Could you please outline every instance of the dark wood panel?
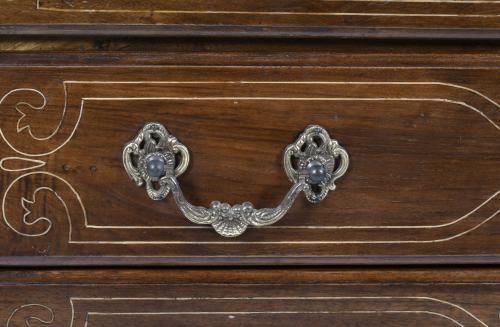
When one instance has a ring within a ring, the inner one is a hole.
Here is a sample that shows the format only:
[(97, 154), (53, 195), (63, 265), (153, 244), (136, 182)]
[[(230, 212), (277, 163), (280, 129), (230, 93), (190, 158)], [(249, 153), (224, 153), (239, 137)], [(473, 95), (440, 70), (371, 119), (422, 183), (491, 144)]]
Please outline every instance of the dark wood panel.
[[(320, 60), (325, 52), (359, 54), (363, 55), (381, 53), (387, 54), (388, 48), (393, 55), (411, 52), (413, 55), (444, 51), (447, 55), (454, 54), (466, 55), (471, 53), (487, 55), (499, 52), (498, 42), (492, 41), (473, 40), (456, 42), (452, 40), (428, 41), (402, 40), (364, 40), (360, 47), (360, 40), (344, 39), (340, 40), (322, 39), (297, 39), (291, 40), (287, 38), (184, 38), (108, 38), (68, 37), (62, 38), (40, 37), (5, 37), (0, 40), (0, 54), (4, 59), (8, 52), (12, 51), (22, 52), (28, 56), (33, 51), (37, 59), (36, 52), (50, 51), (54, 54), (53, 63), (66, 59), (58, 56), (58, 51), (66, 53), (70, 51), (76, 52), (82, 60), (90, 53), (108, 51), (113, 51), (110, 59), (121, 57), (131, 63), (138, 58), (137, 53), (148, 52), (148, 58), (165, 58), (173, 52), (184, 52), (188, 55), (193, 52), (201, 53), (206, 52), (219, 52), (219, 59), (224, 59), (223, 53), (231, 53), (231, 59), (239, 52), (245, 52), (246, 61), (254, 59), (259, 53), (262, 61), (266, 54), (276, 52), (292, 52), (296, 53), (314, 51), (316, 56), (301, 59), (306, 63)], [(199, 57), (195, 65), (202, 62)], [(210, 61), (214, 63), (214, 57)]]
[[(140, 64), (124, 64), (118, 55), (6, 55), (0, 71), (2, 184), (3, 224), (0, 228), (1, 264), (99, 264), (335, 263), (372, 263), (403, 262), (424, 263), (499, 262), (498, 216), (500, 144), (499, 140), (498, 55), (383, 55), (322, 54), (305, 61), (309, 54), (277, 53), (261, 57), (242, 54), (192, 54), (137, 57)], [(179, 179), (189, 201), (206, 206), (214, 199), (236, 204), (251, 200), (257, 207), (274, 207), (290, 186), (281, 166), (281, 152), (308, 124), (321, 124), (347, 149), (353, 162), (348, 173), (324, 202), (312, 206), (301, 197), (281, 222), (267, 228), (251, 228), (240, 238), (226, 239), (219, 236), (209, 227), (190, 224), (178, 211), (172, 198), (154, 202), (126, 176), (121, 161), (122, 146), (148, 121), (160, 121), (192, 151), (191, 168)]]
[(144, 270), (126, 271), (121, 270), (67, 271), (4, 271), (0, 273), (0, 321), (8, 327), (32, 325), (67, 326), (163, 326), (167, 325), (186, 326), (296, 326), (308, 323), (317, 326), (419, 326), (427, 324), (434, 326), (497, 326), (499, 321), (500, 290), (499, 271), (494, 269), (431, 270), (332, 270), (266, 270), (254, 271), (226, 270), (222, 271), (186, 270)]
[(186, 1), (171, 0), (127, 1), (120, 0), (104, 1), (74, 0), (70, 1), (50, 0), (28, 0), (16, 1), (2, 0), (0, 16), (2, 34), (59, 35), (77, 34), (98, 35), (159, 35), (290, 36), (313, 36), (373, 37), (468, 38), (499, 38), (500, 4), (497, 0), (483, 1), (411, 1), (407, 0), (389, 1), (378, 0), (356, 1), (330, 0), (326, 1), (312, 0), (300, 0), (246, 1), (230, 2), (221, 0), (203, 1), (194, 0)]

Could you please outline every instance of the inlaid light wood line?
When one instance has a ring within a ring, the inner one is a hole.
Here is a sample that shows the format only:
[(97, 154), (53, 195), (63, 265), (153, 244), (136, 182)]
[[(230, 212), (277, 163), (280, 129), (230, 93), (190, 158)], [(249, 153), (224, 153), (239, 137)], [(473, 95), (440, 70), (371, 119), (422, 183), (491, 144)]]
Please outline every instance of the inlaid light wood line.
[(322, 97), (310, 98), (312, 97), (301, 97), (299, 98), (289, 97), (236, 97), (231, 97), (115, 97), (117, 98), (109, 97), (104, 98), (94, 97), (86, 97), (82, 99), (85, 101), (133, 101), (156, 100), (171, 100), (175, 101), (179, 100), (184, 101), (184, 100), (191, 101), (212, 101), (235, 100), (241, 101), (246, 100), (277, 101), (404, 101), (419, 102), (421, 101), (449, 103), (459, 105), (467, 108), (476, 112), (489, 122), (498, 130), (500, 130), (500, 126), (498, 125), (479, 109), (462, 101), (457, 101), (444, 98), (407, 98), (403, 97), (393, 98), (362, 98), (352, 97), (348, 98)]
[[(276, 100), (307, 101), (311, 100), (320, 101), (421, 101), (439, 101), (457, 104), (464, 106), (478, 113), (490, 122), (496, 129), (500, 130), (500, 127), (480, 110), (463, 102), (446, 99), (406, 98), (287, 98), (265, 97), (160, 97), (107, 98), (85, 97), (84, 101), (100, 100), (102, 101), (125, 100), (135, 101), (136, 100), (232, 100)], [(321, 228), (342, 229), (384, 228), (393, 229), (404, 229), (409, 228), (424, 229), (439, 228), (449, 226), (462, 221), (475, 212), (499, 194), (500, 190), (491, 196), (484, 202), (470, 212), (460, 218), (448, 223), (436, 225), (418, 226), (308, 226), (309, 229)], [(477, 91), (466, 87), (458, 86), (457, 88), (465, 90), (481, 96), (498, 107), (500, 107), (496, 102)], [(309, 82), (316, 84), (359, 84), (356, 82)], [(137, 226), (107, 226), (103, 228), (113, 229), (132, 229)], [(172, 228), (171, 226), (143, 226), (142, 229), (157, 228)], [(104, 227), (97, 225), (91, 225), (86, 222), (86, 227), (99, 229)], [(284, 226), (272, 226), (275, 228), (302, 228), (298, 226), (294, 227)], [(236, 84), (253, 84), (253, 82), (229, 82)], [(149, 82), (122, 82), (126, 84), (140, 84)], [(388, 82), (391, 84), (409, 84), (414, 82), (404, 82), (402, 83), (395, 82)], [(439, 83), (431, 82), (437, 85), (449, 85), (444, 83)], [(303, 84), (300, 82), (289, 82), (293, 84)], [(275, 84), (271, 82), (263, 82), (263, 84)], [(361, 84), (373, 84), (369, 82), (361, 82)], [(429, 83), (421, 82), (415, 82), (424, 85)], [(173, 228), (182, 229), (184, 227), (178, 226)], [(152, 83), (155, 84), (162, 84), (163, 82)], [(166, 82), (169, 84), (176, 82)], [(198, 226), (188, 226), (199, 228)], [(78, 82), (82, 84), (87, 82)], [(184, 82), (187, 83), (195, 83), (193, 82)], [(207, 83), (215, 83), (213, 82), (204, 82)], [(66, 83), (74, 83), (70, 81)], [(99, 84), (101, 82), (93, 82)], [(272, 227), (268, 225), (266, 228)]]
[[(33, 200), (29, 200), (24, 197), (21, 198), (21, 205), (24, 211), (23, 219), (22, 220), (23, 224), (29, 226), (34, 225), (42, 221), (46, 221), (49, 227), (44, 232), (37, 234), (29, 234), (17, 232), (24, 236), (33, 237), (40, 236), (44, 235), (48, 233), (52, 227), (52, 222), (49, 218), (43, 217), (39, 217), (35, 220), (33, 222), (29, 222), (27, 219), (31, 213), (31, 209), (29, 208), (28, 204), (33, 205), (36, 201), (36, 195), (41, 191), (53, 191), (53, 189), (46, 187), (39, 187), (34, 191), (32, 196)], [(69, 211), (65, 202), (55, 191), (54, 193), (55, 195), (63, 205), (65, 209), (67, 216), (69, 216)], [(14, 227), (8, 226), (12, 228)]]
[(27, 217), (32, 212), (26, 207), (26, 203), (34, 204), (36, 201), (36, 195), (39, 191), (46, 190), (50, 191), (53, 193), (63, 206), (67, 217), (69, 226), (68, 237), (69, 243), (72, 243), (72, 229), (71, 215), (68, 207), (64, 199), (55, 191), (49, 187), (38, 187), (33, 193), (33, 200), (29, 200), (23, 197), (21, 199), (21, 205), (25, 211), (21, 222), (28, 226), (34, 225), (41, 221), (47, 222), (48, 226), (43, 232), (31, 234), (22, 232), (18, 230), (10, 223), (6, 213), (6, 198), (11, 188), (22, 179), (34, 175), (45, 175), (56, 179), (64, 183), (73, 193), (80, 205), (84, 216), (84, 220), (87, 221), (87, 215), (85, 207), (78, 193), (68, 181), (50, 172), (43, 172), (32, 172), (21, 175), (11, 182), (5, 191), (2, 200), (2, 217), (7, 226), (17, 234), (27, 237), (36, 237), (43, 236), (49, 233), (52, 227), (52, 220), (46, 217), (39, 217), (32, 222), (27, 222)]
[[(151, 12), (163, 14), (225, 14), (248, 15), (290, 15), (311, 16), (358, 16), (403, 17), (456, 17), (479, 18), (493, 18), (500, 17), (500, 14), (436, 14), (414, 13), (376, 13), (354, 12), (304, 12), (282, 11), (252, 11), (208, 10), (168, 10), (140, 9), (77, 9), (49, 7), (45, 7), (40, 4), (40, 0), (37, 0), (36, 5), (36, 10), (59, 12), (70, 12), (93, 13), (151, 13)], [(498, 2), (491, 2), (496, 4)]]
[[(154, 259), (177, 258), (186, 259), (184, 258), (216, 259), (225, 259), (229, 258), (244, 259), (250, 258), (255, 259), (275, 259), (280, 256), (274, 255), (99, 255), (99, 258), (109, 258), (113, 259), (128, 258), (139, 258), (141, 259), (148, 258)], [(352, 260), (352, 256), (348, 255), (326, 255), (316, 254), (314, 255), (291, 255), (290, 257), (294, 259), (301, 259), (322, 258), (331, 259), (333, 256), (337, 259), (341, 259), (345, 258), (349, 259), (350, 263), (356, 265), (355, 261)], [(458, 255), (441, 255), (442, 258), (446, 258), (463, 257)], [(480, 254), (484, 256), (498, 257), (498, 254), (490, 253), (492, 254)], [(415, 255), (410, 255), (405, 257), (412, 258), (419, 257), (421, 256)], [(401, 264), (401, 261), (396, 261), (396, 265)]]
[[(59, 132), (66, 115), (68, 96), (66, 87), (70, 84), (300, 84), (309, 85), (307, 84), (330, 85), (342, 84), (349, 85), (413, 85), (439, 85), (446, 86), (463, 90), (473, 93), (485, 99), (493, 104), (500, 109), (500, 105), (489, 97), (474, 89), (457, 84), (438, 82), (409, 82), (405, 81), (397, 82), (364, 82), (342, 81), (307, 81), (303, 82), (295, 81), (156, 81), (73, 81), (69, 80), (63, 82), (64, 97), (65, 99), (60, 121), (55, 130), (48, 136), (44, 138), (37, 137), (33, 134), (29, 125), (21, 127), (21, 122), (26, 115), (18, 107), (18, 105), (27, 103), (23, 102), (17, 103), (15, 108), (21, 115), (17, 123), (17, 129), (18, 133), (26, 129), (32, 138), (39, 141), (48, 140), (54, 137)], [(3, 134), (1, 127), (0, 129), (0, 135), (11, 149), (22, 155), (31, 157), (51, 155), (60, 149), (71, 140), (78, 127), (83, 111), (83, 106), (80, 110), (78, 119), (68, 139), (64, 143), (48, 152), (42, 153), (32, 154), (21, 151), (14, 147)], [(43, 110), (47, 104), (47, 99), (45, 95), (38, 90), (31, 88), (17, 88), (6, 93), (0, 100), (0, 106), (11, 93), (23, 91), (30, 91), (39, 94), (44, 100), (42, 106), (35, 108), (29, 104), (26, 104), (33, 109), (38, 110)], [(469, 108), (476, 111), (499, 128), (490, 118), (477, 108)]]
[[(36, 89), (32, 88), (18, 88), (10, 91), (5, 94), (0, 100), (1, 105), (7, 97), (17, 92), (21, 92), (25, 91), (37, 93), (43, 100), (43, 104), (38, 107), (24, 101), (16, 103), (15, 110), (22, 116), (18, 120), (16, 126), (16, 130), (18, 134), (24, 130), (27, 130), (31, 137), (36, 140), (41, 141), (49, 140), (57, 134), (62, 123), (62, 118), (60, 123), (56, 129), (49, 136), (45, 137), (38, 137), (33, 134), (30, 129), (29, 125), (23, 126), (21, 124), (26, 115), (19, 107), (21, 105), (25, 105), (29, 107), (34, 110), (43, 110), (47, 104), (47, 99), (45, 95), (40, 91)], [(64, 115), (65, 110), (62, 114)]]
[(449, 241), (463, 236), (475, 230), (488, 222), (500, 214), (500, 209), (473, 227), (452, 236), (445, 238), (426, 240), (391, 240), (377, 241), (373, 240), (359, 241), (146, 241), (70, 241), (70, 243), (81, 244), (101, 244), (130, 245), (134, 244), (138, 245), (143, 244), (159, 245), (164, 244), (216, 244), (220, 245), (235, 244), (420, 244), (439, 243)]
[(432, 311), (420, 310), (390, 310), (368, 311), (357, 311), (353, 310), (351, 311), (347, 310), (345, 311), (278, 311), (260, 312), (256, 311), (252, 312), (231, 311), (225, 312), (222, 311), (218, 312), (170, 312), (150, 313), (146, 312), (130, 313), (111, 313), (89, 312), (88, 311), (84, 327), (89, 325), (88, 321), (91, 316), (139, 316), (184, 315), (225, 315), (229, 316), (233, 315), (237, 316), (264, 315), (324, 315), (347, 314), (424, 314), (436, 316), (446, 319), (461, 327), (466, 327), (458, 321), (444, 314)]
[[(135, 97), (133, 98), (84, 98), (83, 101), (102, 101), (125, 100), (129, 101), (144, 100), (245, 100), (260, 100), (273, 101), (277, 100), (304, 101), (437, 101), (458, 104), (466, 107), (478, 113), (486, 119), (499, 131), (500, 127), (480, 110), (463, 102), (446, 99), (422, 98), (286, 98), (264, 97), (163, 97), (159, 98), (155, 97)], [(427, 229), (440, 228), (450, 226), (464, 220), (494, 198), (500, 194), (500, 190), (492, 195), (484, 202), (467, 214), (453, 221), (447, 223), (435, 225), (411, 226), (308, 226), (305, 228), (314, 229), (376, 229)], [(109, 226), (91, 225), (86, 222), (86, 227), (100, 229), (100, 228), (115, 229), (133, 229), (137, 226)], [(425, 243), (430, 241), (374, 241), (371, 243)], [(464, 235), (480, 226), (495, 216), (499, 212), (497, 211), (493, 216), (489, 217), (474, 228), (468, 230), (458, 235)], [(144, 226), (140, 229), (171, 228), (171, 226)], [(290, 226), (268, 226), (262, 228), (302, 228), (302, 226), (288, 227)], [(452, 237), (432, 241), (447, 241), (456, 237)], [(338, 241), (339, 244), (352, 243), (357, 243), (356, 241), (350, 241), (346, 242)], [(184, 227), (173, 227), (181, 230)], [(492, 103), (498, 106), (494, 101), (490, 99)], [(359, 241), (359, 243), (366, 243), (363, 241)], [(267, 242), (273, 244), (278, 242)], [(228, 242), (221, 242), (222, 245)], [(331, 244), (330, 240), (326, 243)], [(198, 226), (189, 226), (199, 228)], [(238, 242), (229, 242), (233, 244)], [(306, 241), (302, 243), (310, 243)], [(213, 245), (213, 242), (208, 243)]]
[[(10, 324), (15, 315), (20, 311), (26, 309), (36, 307), (42, 308), (50, 313), (51, 317), (49, 320), (45, 320), (34, 316), (29, 316), (28, 319), (37, 321), (43, 324), (52, 324), (55, 318), (54, 311), (49, 307), (44, 305), (38, 304), (26, 304), (20, 306), (13, 310), (11, 314), (9, 316), (6, 322), (6, 327), (10, 327)], [(31, 325), (27, 320), (26, 322), (28, 327), (31, 327)]]
[[(67, 103), (68, 99), (67, 90), (67, 86), (63, 82), (64, 102), (63, 109), (61, 113), (61, 119), (53, 132), (49, 136), (41, 138), (34, 135), (29, 124), (21, 127), (21, 122), (27, 116), (23, 111), (19, 109), (19, 105), (24, 104), (35, 110), (44, 110), (47, 104), (47, 98), (43, 93), (36, 89), (30, 88), (18, 88), (10, 91), (3, 96), (0, 100), (0, 105), (2, 105), (6, 98), (13, 93), (25, 91), (33, 92), (39, 95), (43, 98), (43, 106), (35, 107), (28, 103), (24, 102), (16, 103), (15, 110), (20, 113), (21, 116), (18, 120), (16, 126), (17, 133), (20, 133), (25, 130), (29, 133), (30, 137), (38, 141), (46, 141), (51, 139), (59, 133), (67, 114)], [(50, 151), (32, 154), (33, 153), (27, 153), (19, 150), (9, 142), (8, 138), (4, 135), (2, 130), (0, 127), (0, 136), (10, 148), (19, 154), (28, 157), (37, 157), (50, 155), (56, 152), (67, 144), (72, 138), (78, 128), (83, 112), (83, 101), (78, 118), (69, 136), (66, 141)]]
[(92, 80), (84, 81), (69, 80), (62, 83), (65, 84), (130, 84), (134, 85), (147, 84), (155, 85), (160, 84), (194, 84), (192, 85), (201, 84), (243, 84), (241, 85), (250, 84), (265, 84), (316, 85), (427, 85), (446, 86), (470, 92), (479, 96), (490, 102), (500, 109), (500, 104), (481, 92), (472, 88), (457, 84), (441, 82), (420, 82), (400, 81), (382, 82), (372, 81), (368, 82), (358, 81), (243, 81), (245, 80), (237, 81), (90, 81)]
[[(387, 300), (392, 301), (413, 300), (425, 302), (429, 302), (441, 304), (458, 310), (467, 315), (482, 326), (488, 327), (488, 325), (463, 307), (454, 303), (432, 297), (418, 296), (399, 296), (395, 297), (391, 296), (362, 296), (358, 297), (352, 296), (346, 296), (330, 297), (327, 296), (323, 297), (181, 297), (135, 298), (130, 297), (88, 298), (82, 298), (74, 297), (70, 298), (70, 302), (72, 311), (72, 317), (74, 317), (75, 307), (75, 302), (80, 301), (101, 301), (105, 302), (120, 301), (202, 301), (225, 300), (236, 301), (240, 300), (247, 301), (259, 301), (270, 300), (285, 301), (289, 300), (324, 301), (347, 300), (351, 301), (360, 300)], [(169, 314), (169, 312), (158, 312), (155, 314)], [(94, 312), (94, 314), (107, 314), (104, 312)], [(70, 327), (73, 327), (74, 319), (72, 319), (72, 323)], [(116, 316), (124, 313), (115, 313)], [(133, 315), (133, 312), (128, 313)]]
[[(330, 226), (316, 226), (312, 225), (296, 226), (276, 226), (250, 227), (248, 228), (267, 229), (431, 229), (447, 227), (463, 221), (476, 212), (495, 198), (500, 195), (500, 191), (497, 191), (478, 206), (471, 211), (461, 217), (446, 223), (431, 225), (361, 225), (339, 226), (332, 225)], [(86, 222), (85, 227), (92, 229), (177, 229), (182, 229), (186, 228), (193, 229), (210, 229), (210, 227), (202, 226), (128, 226), (98, 225), (89, 224)]]
[[(350, 282), (346, 283), (342, 282), (321, 282), (322, 286), (381, 286), (390, 287), (399, 284), (396, 282), (385, 281), (387, 282)], [(476, 285), (487, 286), (500, 286), (500, 282), (465, 282), (439, 282), (439, 285), (454, 286), (458, 285), (465, 286), (472, 286)], [(268, 286), (271, 284), (264, 282), (252, 282), (250, 286)], [(214, 283), (201, 281), (196, 283), (197, 286), (213, 286)], [(310, 286), (313, 284), (301, 281), (292, 284), (295, 286)], [(290, 286), (290, 283), (280, 282), (272, 283), (273, 286)], [(430, 283), (423, 281), (421, 282), (411, 282), (412, 285), (424, 286)], [(8, 282), (0, 282), (0, 288), (12, 286), (12, 284)], [(61, 284), (48, 282), (43, 285), (52, 286), (62, 285)], [(137, 299), (156, 300), (156, 297), (141, 297)], [(195, 257), (211, 257), (215, 258), (220, 257), (227, 257), (225, 256), (216, 256), (192, 256)], [(89, 284), (92, 286), (100, 286), (104, 284)], [(88, 297), (75, 297), (78, 299), (88, 299)], [(122, 297), (110, 297), (119, 300), (124, 298)], [(265, 256), (259, 256), (249, 255), (249, 257), (267, 257)], [(30, 287), (30, 285), (17, 285), (21, 287)], [(174, 297), (181, 300), (187, 297)], [(103, 255), (102, 257), (117, 257), (113, 256)], [(155, 256), (150, 256), (146, 255), (140, 257), (157, 257)], [(292, 256), (294, 257), (310, 257), (308, 256), (299, 256)], [(178, 257), (184, 257), (183, 255)], [(93, 300), (93, 297), (89, 298)], [(161, 299), (166, 297), (160, 297)], [(352, 256), (346, 255), (350, 257)]]
[[(41, 168), (45, 166), (46, 162), (42, 160), (28, 158), (18, 157), (6, 157), (0, 160), (0, 169), (5, 171), (8, 172), (19, 172)], [(5, 163), (11, 161), (20, 161), (33, 163), (34, 165), (28, 167), (13, 169), (15, 168), (9, 168), (5, 166)]]

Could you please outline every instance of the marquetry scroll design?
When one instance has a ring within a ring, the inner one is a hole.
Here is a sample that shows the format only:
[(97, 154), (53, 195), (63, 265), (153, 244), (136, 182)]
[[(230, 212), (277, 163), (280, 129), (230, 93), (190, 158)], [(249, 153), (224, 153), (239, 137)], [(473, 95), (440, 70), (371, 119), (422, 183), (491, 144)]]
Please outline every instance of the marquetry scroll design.
[[(86, 210), (78, 192), (64, 179), (50, 172), (31, 172), (22, 175), (14, 180), (7, 188), (4, 193), (2, 200), (2, 213), (4, 221), (9, 228), (19, 235), (29, 237), (33, 237), (44, 236), (50, 232), (56, 219), (61, 226), (68, 225), (69, 231), (69, 240), (72, 241), (72, 220), (87, 220)], [(31, 208), (36, 202), (41, 192), (51, 192), (60, 205), (66, 221), (61, 221), (62, 217), (53, 218), (43, 217), (31, 217)], [(27, 185), (38, 185), (32, 192), (32, 197), (28, 198), (22, 197), (20, 203), (22, 208), (17, 208), (13, 206), (6, 207), (6, 200), (10, 193), (17, 194), (22, 194), (21, 190)], [(21, 222), (15, 217), (22, 217)]]
[(54, 321), (55, 317), (53, 309), (45, 305), (39, 304), (26, 304), (17, 307), (12, 311), (6, 322), (6, 327), (31, 327), (33, 322), (36, 322), (43, 325), (51, 325)]
[[(69, 112), (67, 109), (67, 101), (68, 97), (67, 92), (66, 85), (63, 82), (64, 102), (58, 122), (51, 132), (45, 136), (40, 136), (35, 133), (30, 123), (35, 117), (41, 119), (39, 114), (47, 111), (48, 103), (47, 97), (42, 91), (32, 88), (16, 88), (6, 93), (0, 100), (0, 111), (13, 110), (18, 113), (19, 117), (15, 126), (10, 126), (3, 123), (0, 127), (0, 136), (7, 145), (20, 156), (27, 157), (39, 157), (51, 155), (58, 151), (70, 141), (77, 129), (80, 121), (83, 110), (82, 108)], [(16, 127), (10, 137), (3, 131), (6, 129), (12, 130), (12, 127)], [(29, 137), (29, 141), (26, 140), (26, 133)]]
[[(139, 237), (144, 229), (169, 229), (173, 226), (108, 226), (92, 225), (88, 223), (85, 207), (80, 196), (67, 180), (52, 173), (40, 170), (46, 166), (47, 159), (70, 141), (78, 127), (86, 101), (99, 100), (129, 100), (133, 101), (148, 100), (186, 100), (193, 101), (204, 100), (217, 101), (221, 100), (302, 101), (423, 101), (433, 103), (451, 103), (482, 116), (495, 130), (500, 131), (500, 127), (497, 122), (476, 106), (465, 101), (447, 98), (405, 97), (392, 98), (388, 97), (325, 98), (263, 97), (256, 96), (208, 97), (170, 97), (150, 96), (146, 98), (137, 93), (127, 97), (81, 97), (80, 105), (67, 108), (68, 96), (68, 86), (74, 84), (85, 84), (91, 86), (119, 84), (125, 88), (129, 86), (135, 87), (153, 83), (158, 85), (189, 84), (213, 84), (219, 86), (237, 84), (296, 85), (300, 84), (337, 85), (373, 85), (378, 87), (386, 85), (396, 85), (412, 87), (429, 86), (443, 87), (455, 91), (465, 92), (473, 95), (486, 106), (494, 106), (496, 110), (500, 110), (500, 105), (492, 99), (474, 89), (455, 84), (436, 82), (364, 82), (342, 81), (323, 82), (253, 81), (175, 81), (162, 82), (128, 81), (65, 81), (63, 85), (64, 95), (64, 104), (59, 123), (50, 135), (43, 137), (37, 136), (29, 124), (28, 114), (32, 111), (43, 111), (47, 106), (47, 97), (40, 91), (28, 88), (14, 89), (3, 96), (0, 100), (0, 111), (12, 108), (18, 112), (19, 118), (15, 127), (15, 133), (9, 133), (9, 137), (18, 134), (17, 143), (22, 137), (33, 146), (25, 148), (9, 139), (3, 130), (10, 126), (0, 125), (0, 135), (8, 146), (19, 155), (0, 158), (0, 169), (12, 173), (22, 173), (5, 190), (2, 199), (2, 215), (7, 226), (16, 233), (23, 236), (37, 237), (47, 235), (54, 225), (53, 219), (46, 217), (31, 217), (31, 208), (39, 198), (40, 192), (51, 192), (59, 203), (64, 214), (56, 220), (68, 225), (68, 243), (129, 245), (136, 244), (188, 244), (192, 241), (182, 241), (156, 240), (146, 241)], [(353, 233), (353, 240), (301, 241), (276, 241), (280, 243), (301, 244), (373, 244), (377, 243), (390, 244), (432, 243), (443, 242), (461, 237), (475, 230), (499, 215), (500, 189), (463, 216), (444, 224), (420, 226), (304, 226), (309, 230), (316, 228)], [(74, 239), (72, 234), (75, 229), (80, 233), (87, 229), (92, 231), (110, 229), (115, 231), (113, 240), (96, 240)], [(396, 239), (356, 239), (356, 232), (382, 229), (398, 230), (392, 234)], [(31, 191), (32, 197), (19, 199), (19, 207), (7, 209), (6, 202), (9, 194), (22, 194), (17, 190), (27, 184), (38, 186)], [(431, 239), (421, 236), (416, 231), (437, 230), (443, 232)], [(202, 242), (193, 240), (197, 244), (234, 244), (240, 241), (219, 240)], [(446, 229), (451, 226), (463, 226), (462, 231), (451, 234)], [(265, 228), (302, 228), (299, 226), (270, 226)], [(244, 243), (270, 244), (274, 241), (256, 242), (249, 241)]]
[[(48, 136), (37, 136), (30, 124), (30, 111), (45, 111), (48, 105), (47, 96), (39, 90), (30, 88), (17, 88), (6, 93), (0, 100), (0, 110), (14, 109), (19, 115), (15, 128), (15, 133), (19, 136), (11, 140), (3, 130), (10, 126), (0, 125), (0, 135), (4, 141), (19, 156), (0, 158), (0, 169), (12, 173), (24, 173), (12, 181), (3, 192), (2, 201), (2, 217), (7, 226), (13, 231), (21, 236), (32, 237), (44, 236), (50, 232), (55, 218), (41, 217), (32, 217), (31, 207), (35, 204), (41, 193), (46, 192), (52, 193), (61, 206), (64, 218), (69, 226), (69, 239), (71, 239), (71, 215), (78, 215), (86, 222), (86, 212), (80, 197), (74, 188), (63, 178), (49, 172), (38, 170), (46, 167), (47, 161), (38, 158), (52, 155), (70, 141), (78, 126), (81, 116), (82, 109), (75, 115), (67, 115), (66, 104), (67, 96), (65, 84), (64, 87), (65, 101), (59, 122)], [(27, 185), (34, 185), (38, 186), (32, 191), (31, 198), (21, 197), (19, 207), (7, 206), (7, 200), (10, 194), (23, 194), (22, 189)], [(27, 144), (32, 145), (29, 152), (21, 147)]]

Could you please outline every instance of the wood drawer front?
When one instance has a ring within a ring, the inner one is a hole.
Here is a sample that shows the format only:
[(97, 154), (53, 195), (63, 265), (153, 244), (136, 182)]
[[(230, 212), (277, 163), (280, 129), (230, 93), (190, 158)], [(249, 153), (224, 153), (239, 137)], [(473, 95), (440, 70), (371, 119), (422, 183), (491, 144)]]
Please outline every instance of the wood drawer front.
[[(8, 63), (25, 61), (23, 55), (11, 55), (0, 69), (1, 177), (2, 223), (0, 229), (1, 264), (142, 264), (153, 263), (202, 264), (243, 263), (399, 263), (500, 262), (499, 188), (500, 182), (499, 56), (454, 55), (402, 56), (325, 56), (317, 66), (307, 66), (307, 54), (279, 62), (281, 54), (252, 61), (239, 53), (220, 60), (216, 55), (194, 56), (202, 65), (175, 65), (186, 58), (178, 54), (163, 57), (162, 65), (146, 65), (144, 61), (162, 61), (141, 57), (141, 65), (125, 55), (130, 64), (106, 64), (107, 58), (96, 55), (84, 58), (79, 66), (39, 64), (51, 60), (70, 61), (74, 57), (41, 55), (30, 64), (13, 66)], [(322, 124), (348, 151), (352, 161), (348, 172), (323, 202), (312, 205), (301, 194), (285, 218), (270, 227), (250, 228), (238, 238), (222, 238), (208, 226), (196, 225), (183, 218), (171, 196), (161, 202), (148, 199), (144, 187), (138, 187), (127, 177), (121, 159), (123, 145), (134, 137), (146, 122), (160, 121), (189, 148), (192, 158), (189, 170), (179, 179), (186, 197), (195, 204), (208, 206), (213, 199), (233, 204), (251, 201), (257, 208), (274, 207), (291, 186), (282, 169), (282, 151), (309, 124)]]
[(75, 327), (118, 326), (268, 326), (296, 326), (308, 323), (317, 326), (391, 326), (499, 326), (500, 287), (498, 270), (485, 270), (454, 272), (445, 270), (423, 271), (302, 271), (236, 271), (232, 270), (220, 271), (154, 271), (84, 271), (72, 270), (33, 272), (8, 271), (0, 273), (0, 321), (7, 327), (24, 326), (40, 322), (48, 326), (71, 326)]
[(150, 0), (144, 1), (122, 0), (73, 0), (69, 1), (51, 0), (0, 0), (0, 34), (35, 35), (122, 35), (143, 36), (180, 35), (205, 36), (209, 35), (240, 36), (293, 36), (308, 37), (315, 36), (370, 37), (471, 38), (500, 38), (500, 4), (497, 0), (485, 1), (468, 0), (464, 1), (406, 0), (387, 1), (379, 0), (354, 1), (348, 0), (251, 0), (233, 2), (221, 0), (204, 1), (200, 0)]

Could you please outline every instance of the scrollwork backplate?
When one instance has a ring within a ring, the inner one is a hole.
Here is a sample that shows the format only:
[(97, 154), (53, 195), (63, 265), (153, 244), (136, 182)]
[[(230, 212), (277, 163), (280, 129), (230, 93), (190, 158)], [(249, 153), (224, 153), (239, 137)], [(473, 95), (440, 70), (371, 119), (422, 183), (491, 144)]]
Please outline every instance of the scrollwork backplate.
[[(331, 139), (327, 131), (319, 125), (309, 125), (294, 143), (289, 145), (285, 150), (283, 157), (283, 163), (286, 174), (291, 182), (296, 183), (303, 179), (308, 180), (307, 167), (310, 162), (314, 160), (320, 161), (326, 168), (326, 178), (317, 185), (316, 183), (317, 191), (313, 190), (313, 184), (306, 183), (304, 190), (307, 200), (313, 203), (317, 203), (323, 200), (327, 196), (328, 192), (336, 189), (335, 181), (342, 177), (347, 171), (349, 164), (349, 157), (347, 151), (339, 145), (338, 141)], [(293, 159), (298, 159), (297, 168), (293, 164)], [(336, 160), (340, 161), (336, 169)]]
[[(154, 182), (158, 182), (158, 179), (149, 176), (146, 171), (146, 163), (149, 156), (156, 155), (162, 157), (166, 165), (166, 174), (174, 176), (178, 176), (185, 172), (189, 163), (189, 153), (186, 147), (179, 142), (175, 137), (170, 134), (165, 127), (157, 123), (150, 123), (145, 125), (134, 140), (125, 145), (123, 152), (123, 162), (126, 171), (130, 178), (134, 180), (137, 185), (142, 186), (145, 182), (148, 195), (154, 200), (161, 200), (165, 198), (170, 191), (170, 187), (167, 183), (161, 182), (158, 189), (155, 188)], [(178, 153), (180, 156), (180, 162), (176, 165), (175, 157)], [(133, 156), (137, 157), (138, 162), (134, 165)]]

